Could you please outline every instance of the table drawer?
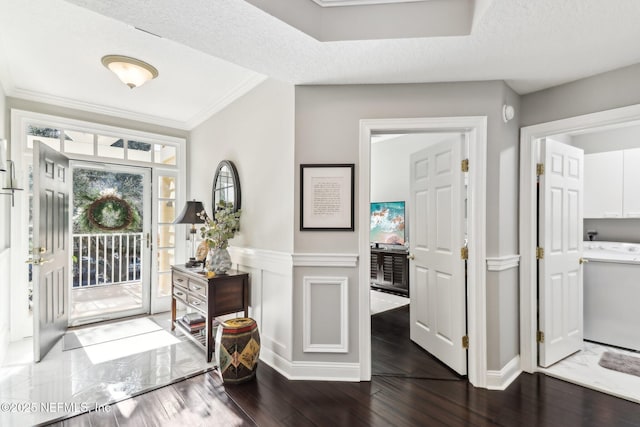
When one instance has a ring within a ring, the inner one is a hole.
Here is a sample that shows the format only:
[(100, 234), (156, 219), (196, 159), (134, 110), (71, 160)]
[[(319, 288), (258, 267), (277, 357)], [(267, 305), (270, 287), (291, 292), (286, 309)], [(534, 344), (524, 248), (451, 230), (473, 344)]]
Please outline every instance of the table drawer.
[(179, 286), (187, 290), (189, 285), (189, 278), (178, 273), (174, 272), (172, 278), (173, 284), (177, 286)]
[(189, 280), (188, 288), (194, 295), (203, 297), (205, 300), (207, 296), (207, 284), (193, 280)]
[(192, 294), (194, 293), (190, 293), (188, 294), (187, 295), (187, 301), (189, 305), (199, 310), (206, 311), (207, 309), (207, 305), (206, 300), (201, 299), (196, 295)]
[(186, 302), (188, 299), (188, 292), (184, 289), (178, 286), (174, 286), (173, 293), (173, 295), (177, 298), (182, 300)]

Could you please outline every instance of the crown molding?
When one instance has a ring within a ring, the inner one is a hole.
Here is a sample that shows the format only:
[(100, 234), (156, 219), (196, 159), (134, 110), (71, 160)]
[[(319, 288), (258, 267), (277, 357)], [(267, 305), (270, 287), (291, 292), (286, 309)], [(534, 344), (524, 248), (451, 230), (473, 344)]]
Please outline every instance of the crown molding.
[(312, 0), (317, 4), (322, 7), (329, 7), (352, 6), (362, 6), (382, 4), (389, 4), (406, 3), (424, 1), (426, 0)]
[(250, 76), (240, 83), (227, 94), (215, 102), (205, 109), (198, 113), (185, 123), (187, 130), (191, 130), (212, 116), (228, 106), (236, 100), (250, 91), (267, 79), (267, 75), (255, 74)]
[(190, 131), (216, 113), (220, 111), (264, 81), (267, 77), (263, 75), (257, 74), (249, 77), (240, 83), (223, 97), (185, 122), (177, 120), (140, 113), (118, 108), (114, 108), (33, 91), (19, 88), (5, 87), (5, 94), (8, 96), (36, 102), (40, 102), (63, 107), (137, 121), (181, 130)]
[(120, 109), (95, 104), (47, 94), (18, 88), (13, 88), (7, 95), (13, 97), (36, 102), (41, 102), (58, 106), (68, 108), (100, 114), (126, 119), (138, 121), (181, 130), (189, 130), (186, 123), (181, 121)]

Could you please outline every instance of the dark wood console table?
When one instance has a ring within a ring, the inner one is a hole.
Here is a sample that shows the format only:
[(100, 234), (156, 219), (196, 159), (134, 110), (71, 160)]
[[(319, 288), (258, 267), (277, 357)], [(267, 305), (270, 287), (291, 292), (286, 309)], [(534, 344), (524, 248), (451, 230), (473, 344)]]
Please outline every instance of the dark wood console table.
[(371, 248), (370, 273), (370, 283), (371, 287), (388, 291), (409, 297), (409, 263), (407, 257), (408, 253), (406, 249), (394, 249)]
[[(172, 330), (177, 329), (185, 335), (206, 352), (207, 362), (210, 362), (214, 349), (214, 338), (212, 334), (212, 326), (214, 318), (218, 316), (240, 312), (244, 312), (244, 317), (248, 317), (249, 295), (249, 274), (237, 271), (230, 271), (223, 275), (217, 275), (209, 279), (201, 269), (190, 269), (182, 265), (172, 266), (172, 297), (171, 308)], [(202, 314), (206, 318), (205, 336), (198, 331), (193, 333), (176, 321), (176, 306), (178, 301)]]

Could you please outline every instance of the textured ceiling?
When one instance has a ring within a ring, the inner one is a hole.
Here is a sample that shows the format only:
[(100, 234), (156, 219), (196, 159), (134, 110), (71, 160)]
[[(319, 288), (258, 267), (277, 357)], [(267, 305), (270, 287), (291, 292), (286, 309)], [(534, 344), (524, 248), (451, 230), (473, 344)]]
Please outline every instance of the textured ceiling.
[[(142, 114), (170, 119), (188, 128), (266, 76), (297, 84), (401, 83), (419, 82), (505, 80), (513, 89), (522, 94), (640, 62), (640, 0), (476, 0), (471, 34), (462, 36), (322, 42), (254, 6), (262, 1), (273, 4), (276, 0), (253, 0), (253, 4), (240, 0), (192, 0), (185, 2), (170, 0), (67, 0), (0, 0), (1, 38), (4, 43), (5, 59), (0, 58), (0, 79), (15, 96), (49, 95), (78, 101), (80, 105), (95, 105)], [(100, 66), (99, 58), (109, 52), (139, 57), (160, 69), (160, 79), (132, 91), (126, 90)], [(295, 14), (314, 3), (310, 0), (288, 1), (289, 13)], [(383, 25), (402, 26), (403, 20), (393, 20)], [(158, 35), (160, 39), (132, 28), (137, 27)], [(385, 7), (390, 5), (356, 7)]]

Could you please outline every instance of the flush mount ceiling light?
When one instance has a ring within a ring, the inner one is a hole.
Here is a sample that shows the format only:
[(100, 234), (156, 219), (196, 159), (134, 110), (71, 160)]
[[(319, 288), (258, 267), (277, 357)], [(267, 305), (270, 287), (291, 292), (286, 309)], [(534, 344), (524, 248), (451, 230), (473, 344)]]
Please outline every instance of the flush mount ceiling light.
[(102, 64), (117, 75), (120, 80), (132, 89), (138, 87), (151, 80), (157, 77), (159, 73), (157, 69), (151, 65), (143, 61), (130, 57), (119, 55), (107, 55), (102, 58)]

